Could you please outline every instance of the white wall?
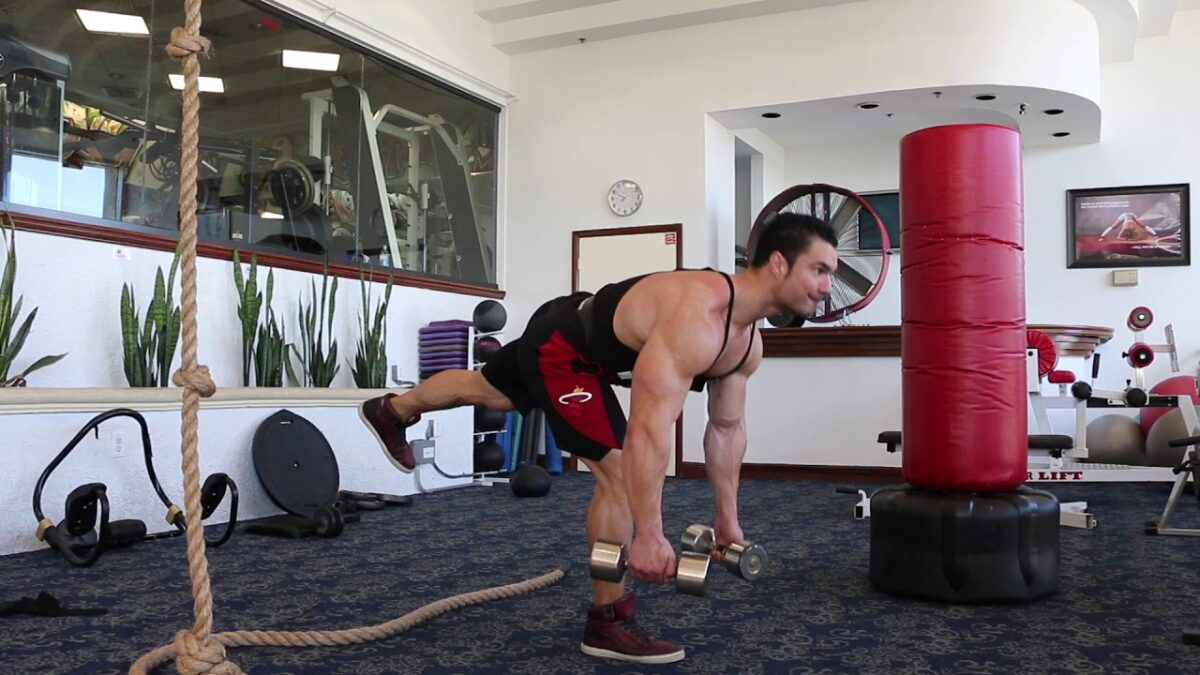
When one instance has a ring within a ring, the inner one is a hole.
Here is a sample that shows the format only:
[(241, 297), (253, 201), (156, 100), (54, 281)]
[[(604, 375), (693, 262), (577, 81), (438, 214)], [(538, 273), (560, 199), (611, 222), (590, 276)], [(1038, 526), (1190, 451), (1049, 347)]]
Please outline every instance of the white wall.
[(761, 164), (761, 156), (747, 154), (737, 156), (735, 163), (735, 204), (736, 208), (735, 219), (735, 242), (741, 246), (745, 246), (754, 217), (758, 212), (753, 206), (751, 197), (754, 169), (753, 164)]
[(739, 222), (736, 239), (739, 244), (748, 240), (749, 231), (764, 205), (788, 185), (785, 171), (787, 150), (758, 129), (749, 128), (734, 130), (735, 144), (740, 143), (749, 147), (753, 152), (750, 167), (750, 209), (746, 231), (742, 230)]
[[(685, 267), (718, 264), (732, 270), (735, 139), (743, 136), (712, 121), (712, 112), (784, 102), (812, 100), (892, 90), (984, 82), (1059, 90), (1088, 98), (1098, 96), (1097, 28), (1093, 16), (1072, 0), (979, 0), (968, 4), (949, 0), (902, 0), (854, 3), (642, 35), (514, 56), (511, 83), (520, 96), (509, 109), (509, 141), (507, 283), (513, 320), (521, 324), (543, 298), (570, 289), (570, 232), (579, 229), (682, 222)], [(603, 193), (613, 181), (624, 176), (636, 180), (647, 190), (644, 205), (634, 217), (620, 219), (606, 211)], [(786, 461), (801, 463), (876, 463), (874, 453), (843, 454), (848, 445), (830, 437), (788, 454)], [(685, 460), (701, 458), (703, 399), (694, 395), (685, 409)], [(768, 456), (784, 452), (785, 439), (755, 437), (750, 461), (775, 461)], [(799, 387), (815, 387), (826, 395), (834, 379), (786, 378), (788, 397)], [(856, 46), (878, 44), (878, 49), (844, 48), (850, 34)], [(779, 398), (780, 389), (759, 385), (756, 389)], [(827, 431), (810, 428), (809, 438), (820, 439)]]

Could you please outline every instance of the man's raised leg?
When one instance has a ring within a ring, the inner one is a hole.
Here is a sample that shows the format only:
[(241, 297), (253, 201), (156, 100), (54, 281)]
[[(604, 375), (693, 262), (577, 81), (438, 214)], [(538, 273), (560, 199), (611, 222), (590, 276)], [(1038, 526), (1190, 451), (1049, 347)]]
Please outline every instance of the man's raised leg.
[(489, 383), (479, 370), (448, 370), (439, 372), (410, 390), (401, 394), (391, 393), (365, 401), (360, 406), (360, 415), (393, 459), (405, 470), (411, 471), (415, 466), (415, 459), (406, 437), (406, 428), (419, 421), (422, 413), (443, 410), (466, 405), (479, 405), (495, 410), (506, 412), (513, 409), (513, 404), (506, 396)]

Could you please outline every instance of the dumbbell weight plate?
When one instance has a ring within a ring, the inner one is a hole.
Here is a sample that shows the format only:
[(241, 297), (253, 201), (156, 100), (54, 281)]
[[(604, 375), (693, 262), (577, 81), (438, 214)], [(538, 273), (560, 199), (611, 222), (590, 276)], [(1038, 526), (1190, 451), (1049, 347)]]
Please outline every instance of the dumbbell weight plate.
[(599, 541), (593, 545), (590, 563), (590, 574), (592, 578), (603, 581), (616, 582), (621, 581), (625, 573), (626, 557), (626, 551), (622, 545)]
[(708, 573), (712, 558), (707, 554), (689, 551), (684, 551), (679, 559), (675, 582), (677, 592), (701, 597), (706, 594), (708, 585)]
[(712, 551), (715, 545), (715, 534), (713, 528), (703, 525), (697, 524), (693, 524), (686, 529), (681, 538), (681, 544), (684, 551), (704, 553), (708, 553)]
[(756, 544), (745, 545), (734, 543), (725, 548), (723, 561), (729, 570), (745, 580), (755, 580), (764, 572), (767, 562), (767, 555), (764, 548)]
[(337, 509), (330, 507), (326, 507), (318, 511), (315, 520), (315, 533), (322, 538), (332, 538), (340, 535), (344, 528), (345, 520), (342, 513)]

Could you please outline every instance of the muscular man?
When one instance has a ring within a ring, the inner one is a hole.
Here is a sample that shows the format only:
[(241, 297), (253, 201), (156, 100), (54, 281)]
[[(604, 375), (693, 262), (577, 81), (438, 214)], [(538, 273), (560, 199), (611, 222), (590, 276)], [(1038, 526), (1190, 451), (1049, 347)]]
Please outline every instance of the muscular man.
[[(747, 270), (732, 276), (710, 270), (683, 270), (645, 275), (602, 287), (596, 294), (578, 293), (548, 301), (533, 314), (523, 335), (501, 348), (480, 370), (442, 371), (406, 393), (366, 400), (360, 414), (396, 461), (409, 471), (416, 465), (404, 433), (424, 412), (478, 404), (499, 411), (543, 409), (559, 445), (583, 461), (596, 480), (587, 520), (588, 550), (596, 540), (627, 543), (627, 572), (644, 582), (665, 583), (676, 574), (677, 558), (662, 529), (661, 493), (671, 454), (671, 433), (689, 391), (708, 391), (708, 421), (704, 436), (705, 467), (716, 502), (715, 532), (718, 545), (744, 541), (737, 509), (739, 474), (746, 446), (745, 407), (747, 380), (760, 364), (763, 346), (753, 325), (761, 319), (785, 312), (809, 317), (831, 289), (831, 276), (837, 266), (836, 235), (826, 223), (811, 217), (783, 212), (767, 222)], [(593, 580), (593, 605), (588, 613), (581, 650), (591, 655), (643, 663), (668, 663), (684, 658), (683, 648), (652, 636), (634, 623), (634, 596), (622, 584)], [(630, 415), (627, 422), (611, 386), (631, 387)]]

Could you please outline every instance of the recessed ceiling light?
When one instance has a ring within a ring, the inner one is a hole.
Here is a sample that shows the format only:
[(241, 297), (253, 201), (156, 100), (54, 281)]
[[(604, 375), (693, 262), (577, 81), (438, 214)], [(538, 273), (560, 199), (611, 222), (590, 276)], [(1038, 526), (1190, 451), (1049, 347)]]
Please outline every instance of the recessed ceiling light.
[(762, 114), (762, 117), (769, 119), (775, 119), (781, 117), (781, 114), (776, 112), (767, 112)]
[(334, 53), (307, 51), (284, 49), (282, 53), (282, 66), (287, 68), (336, 72), (340, 61), (340, 54)]
[(858, 108), (864, 110), (872, 110), (878, 108), (881, 104), (874, 102), (864, 102), (857, 105)]
[(991, 101), (997, 98), (994, 94), (980, 94), (973, 97), (979, 101)]
[[(201, 92), (220, 93), (224, 93), (225, 90), (222, 78), (205, 76), (199, 76), (199, 88)], [(185, 85), (184, 76), (181, 74), (169, 74), (170, 85), (177, 90), (183, 90)]]
[(149, 31), (146, 23), (142, 16), (81, 9), (77, 9), (76, 13), (84, 27), (88, 32), (118, 35), (129, 35), (134, 36), (149, 35)]
[(1065, 137), (1070, 135), (1070, 132), (1062, 131), (1058, 132), (1056, 132), (1052, 134), (1053, 136), (1058, 138)]
[(1059, 115), (1065, 112), (1061, 109), (1048, 109), (1043, 111), (1044, 114), (1049, 115)]

